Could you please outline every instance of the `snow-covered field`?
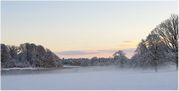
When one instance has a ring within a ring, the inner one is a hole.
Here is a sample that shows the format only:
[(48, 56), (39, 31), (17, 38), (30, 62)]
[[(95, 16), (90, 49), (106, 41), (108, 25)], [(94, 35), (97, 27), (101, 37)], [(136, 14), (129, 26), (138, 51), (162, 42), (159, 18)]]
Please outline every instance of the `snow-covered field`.
[(47, 72), (43, 73), (27, 74), (2, 75), (1, 78), (1, 86), (3, 90), (21, 90), (19, 89), (26, 90), (174, 90), (178, 89), (177, 85), (177, 71), (174, 69), (164, 70), (160, 70), (157, 72), (152, 71), (154, 70), (143, 70), (135, 69), (137, 70), (127, 69), (122, 69), (114, 67), (74, 67), (70, 69), (63, 69), (59, 70), (59, 69), (51, 71), (48, 74)]

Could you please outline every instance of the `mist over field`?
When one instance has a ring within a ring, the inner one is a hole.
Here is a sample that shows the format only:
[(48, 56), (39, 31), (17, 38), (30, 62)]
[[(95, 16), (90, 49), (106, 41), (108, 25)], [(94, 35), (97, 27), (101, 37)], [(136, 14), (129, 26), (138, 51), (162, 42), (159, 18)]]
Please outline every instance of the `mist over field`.
[[(59, 69), (42, 72), (36, 72), (34, 74), (32, 70), (31, 73), (21, 72), (21, 74), (17, 73), (11, 74), (5, 73), (7, 74), (2, 75), (1, 79), (2, 85), (2, 90), (27, 90), (25, 89), (32, 90), (175, 90), (178, 88), (177, 85), (177, 72), (174, 66), (172, 65), (173, 66), (164, 67), (160, 68), (158, 72), (156, 72), (152, 69), (131, 69), (127, 68), (121, 69), (120, 67), (114, 66), (100, 67), (102, 66), (92, 67), (84, 67), (72, 66), (68, 66), (64, 67), (67, 69)], [(17, 71), (17, 68), (16, 70), (13, 71)]]

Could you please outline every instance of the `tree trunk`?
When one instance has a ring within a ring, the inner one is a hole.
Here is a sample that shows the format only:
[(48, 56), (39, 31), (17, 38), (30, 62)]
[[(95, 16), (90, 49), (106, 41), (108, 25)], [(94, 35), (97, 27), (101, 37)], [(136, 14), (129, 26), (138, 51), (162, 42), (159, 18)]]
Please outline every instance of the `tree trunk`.
[(177, 56), (176, 63), (176, 70), (178, 70), (178, 58)]
[(156, 73), (157, 71), (158, 73), (158, 69), (156, 65), (154, 68)]
[(178, 70), (178, 50), (176, 54), (176, 60), (175, 58), (176, 62), (176, 70)]

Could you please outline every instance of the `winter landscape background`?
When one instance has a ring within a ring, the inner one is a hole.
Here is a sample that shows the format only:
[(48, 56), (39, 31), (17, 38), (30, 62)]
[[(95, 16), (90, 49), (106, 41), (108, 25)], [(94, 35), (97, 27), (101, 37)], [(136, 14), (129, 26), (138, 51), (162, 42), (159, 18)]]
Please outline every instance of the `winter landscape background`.
[(92, 1), (88, 2), (82, 1), (69, 1), (65, 2), (59, 1), (13, 1), (15, 2), (7, 1), (2, 1), (2, 26), (1, 57), (1, 89), (4, 90), (178, 90), (178, 22), (177, 1), (115, 1), (110, 2), (104, 1)]

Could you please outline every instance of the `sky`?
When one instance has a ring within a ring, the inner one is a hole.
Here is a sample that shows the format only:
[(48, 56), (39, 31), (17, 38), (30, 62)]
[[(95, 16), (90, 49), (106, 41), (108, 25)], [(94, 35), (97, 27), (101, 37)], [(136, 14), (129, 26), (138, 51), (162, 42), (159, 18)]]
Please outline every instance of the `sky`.
[(149, 34), (152, 29), (161, 22), (166, 19), (172, 14), (177, 14), (177, 1), (18, 1), (8, 2), (3, 1), (1, 4), (1, 39), (1, 43), (4, 43), (8, 45), (17, 45), (28, 42), (37, 44), (38, 45), (42, 45), (56, 53), (61, 57), (69, 58), (70, 57), (76, 58), (81, 57), (91, 57), (95, 56), (102, 57), (111, 57), (114, 52), (118, 50), (125, 50), (127, 56), (131, 57), (132, 53), (136, 48), (138, 43)]

